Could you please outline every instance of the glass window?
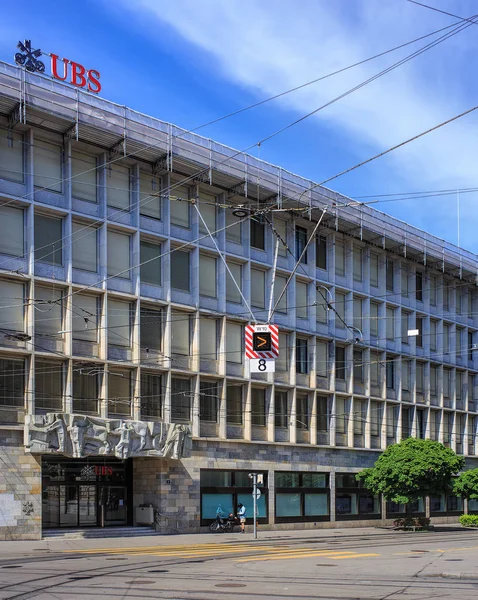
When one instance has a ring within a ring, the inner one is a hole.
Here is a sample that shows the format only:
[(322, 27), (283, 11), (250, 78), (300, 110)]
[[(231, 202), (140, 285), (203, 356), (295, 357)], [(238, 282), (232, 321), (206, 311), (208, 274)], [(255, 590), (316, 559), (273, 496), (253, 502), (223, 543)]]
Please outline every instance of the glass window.
[(430, 395), (435, 397), (437, 394), (437, 380), (438, 382), (437, 373), (437, 367), (432, 365), (430, 367)]
[(128, 302), (124, 302), (120, 300), (114, 300), (110, 298), (108, 301), (108, 343), (114, 346), (120, 346), (128, 349), (131, 345), (131, 323), (132, 305)]
[(354, 383), (364, 383), (364, 373), (363, 354), (363, 350), (353, 350), (353, 367)]
[(430, 278), (430, 303), (432, 306), (436, 306), (437, 302), (437, 286), (438, 288), (437, 280), (437, 276), (431, 275)]
[[(279, 219), (274, 219), (274, 227), (280, 239), (279, 240), (278, 251), (278, 255), (286, 258), (288, 254), (287, 249), (287, 225), (286, 221)], [(275, 248), (276, 239), (274, 242), (274, 246)]]
[(443, 350), (444, 354), (449, 354), (450, 346), (450, 326), (445, 324), (443, 326)]
[(353, 298), (353, 326), (361, 331), (363, 326), (362, 321), (362, 299), (358, 298)]
[(386, 261), (386, 287), (387, 291), (394, 291), (394, 262), (387, 258)]
[(251, 269), (251, 302), (252, 306), (259, 308), (265, 308), (265, 272), (260, 270), (255, 269)]
[(384, 404), (376, 401), (371, 401), (370, 420), (370, 430), (371, 436), (376, 437), (381, 436), (382, 423), (383, 417), (383, 410)]
[(296, 420), (298, 429), (309, 430), (309, 398), (307, 394), (297, 394), (296, 399), (296, 413), (297, 417)]
[(335, 296), (335, 308), (336, 312), (335, 321), (335, 326), (339, 328), (344, 328), (345, 314), (345, 306), (346, 298), (345, 294), (336, 291)]
[(354, 398), (353, 411), (353, 428), (354, 434), (360, 435), (364, 435), (365, 429), (365, 423), (367, 419), (367, 403), (365, 400)]
[(424, 363), (418, 362), (416, 364), (416, 392), (419, 394), (423, 394), (424, 390)]
[(76, 150), (72, 150), (71, 155), (71, 180), (72, 196), (84, 200), (95, 203), (97, 202), (97, 157), (82, 153)]
[(304, 319), (308, 318), (308, 305), (307, 288), (307, 284), (302, 282), (296, 281), (296, 304), (297, 302), (296, 310), (296, 316)]
[(335, 269), (336, 275), (341, 276), (345, 276), (345, 248), (343, 243), (336, 241), (335, 244)]
[(430, 320), (430, 350), (432, 351), (436, 351), (437, 349), (437, 322), (433, 320)]
[(317, 376), (323, 377), (327, 377), (328, 369), (328, 343), (324, 341), (317, 341), (316, 348), (316, 368)]
[(387, 307), (386, 310), (386, 334), (387, 340), (394, 340), (395, 338), (394, 329), (395, 331), (395, 309)]
[(265, 250), (265, 225), (254, 218), (250, 218), (250, 223), (251, 245), (255, 249)]
[(161, 286), (161, 245), (143, 240), (140, 241), (140, 272), (141, 282), (157, 286)]
[(284, 333), (279, 333), (279, 356), (276, 360), (276, 371), (284, 372), (288, 371), (289, 367), (289, 354), (288, 339), (288, 335)]
[(274, 397), (275, 405), (275, 427), (280, 428), (287, 428), (289, 423), (288, 404), (288, 393), (285, 391), (275, 391)]
[(108, 375), (108, 415), (131, 416), (132, 392), (132, 372), (126, 369), (110, 368)]
[(296, 369), (297, 373), (305, 374), (309, 372), (308, 365), (308, 346), (307, 339), (297, 337), (296, 342)]
[(252, 388), (251, 393), (251, 421), (252, 425), (259, 426), (266, 426), (266, 390), (261, 388)]
[(243, 421), (242, 402), (242, 386), (238, 385), (228, 385), (227, 390), (226, 401), (227, 423), (237, 425), (242, 425)]
[(340, 434), (346, 434), (347, 432), (349, 413), (349, 401), (344, 398), (337, 397), (335, 403), (335, 414), (336, 432)]
[(24, 305), (25, 301), (24, 294), (24, 284), (18, 282), (1, 280), (0, 283), (0, 329), (5, 330), (19, 332), (23, 332), (25, 327), (24, 320)]
[(386, 426), (387, 438), (395, 440), (397, 431), (399, 410), (400, 407), (396, 405), (392, 405), (388, 404), (386, 409), (387, 421)]
[(216, 258), (206, 255), (200, 254), (199, 261), (199, 282), (200, 294), (204, 296), (215, 298), (217, 297), (217, 262)]
[[(284, 289), (287, 283), (287, 277), (279, 275), (277, 275), (275, 279), (274, 292), (274, 305), (276, 304)], [(287, 309), (288, 305), (287, 300), (287, 288), (280, 300), (279, 304), (277, 306), (276, 311), (283, 314), (287, 314)]]
[(416, 272), (415, 281), (415, 288), (416, 300), (419, 301), (423, 301), (423, 273), (419, 271)]
[(227, 208), (226, 213), (226, 240), (232, 242), (239, 244), (242, 244), (242, 224), (239, 218), (232, 214), (232, 210)]
[[(307, 230), (302, 227), (296, 226), (295, 234), (296, 248), (296, 260), (299, 260), (306, 246), (307, 242)], [(300, 261), (300, 262), (307, 265), (307, 252), (305, 252)]]
[(242, 304), (242, 300), (241, 295), (238, 289), (233, 280), (234, 279), (241, 290), (242, 290), (242, 265), (228, 261), (227, 264), (231, 274), (226, 271), (226, 301), (233, 302), (238, 304)]
[(53, 265), (61, 266), (63, 263), (62, 249), (63, 245), (62, 236), (62, 220), (60, 219), (47, 217), (36, 213), (35, 218), (34, 232), (35, 246), (35, 260), (41, 262)]
[(191, 418), (191, 400), (190, 379), (173, 377), (171, 379), (171, 418), (172, 422), (179, 421), (189, 421)]
[(78, 369), (74, 366), (73, 373), (73, 412), (77, 412), (98, 413), (99, 386), (98, 375), (96, 371), (92, 373), (79, 367)]
[(2, 128), (0, 131), (0, 178), (21, 183), (24, 181), (24, 161), (23, 136), (9, 129)]
[(0, 406), (5, 406), (24, 407), (25, 378), (25, 360), (21, 360), (1, 358), (0, 361)]
[(147, 217), (159, 220), (161, 219), (161, 179), (151, 173), (140, 171), (140, 190), (139, 194), (140, 202), (140, 214)]
[(171, 313), (171, 352), (178, 355), (189, 356), (190, 354), (191, 326), (191, 319), (189, 314), (177, 311)]
[(131, 347), (131, 325), (132, 305), (128, 302), (110, 299), (108, 299), (108, 342), (110, 345), (122, 347)]
[(61, 411), (63, 407), (63, 363), (36, 359), (35, 362), (35, 405), (36, 409), (51, 410)]
[(163, 397), (162, 376), (159, 374), (149, 373), (142, 371), (141, 374), (141, 419), (151, 419), (156, 420), (162, 418), (163, 402)]
[(48, 337), (57, 338), (61, 336), (63, 311), (62, 296), (62, 291), (51, 287), (51, 288), (36, 286), (35, 291), (35, 330), (36, 334)]
[(409, 287), (408, 268), (406, 265), (402, 264), (401, 269), (401, 295), (405, 297), (409, 297)]
[(71, 298), (72, 322), (72, 336), (74, 340), (78, 340), (87, 341), (95, 343), (98, 341), (98, 305), (99, 297), (82, 294), (73, 294)]
[(319, 288), (316, 291), (316, 319), (318, 323), (326, 324), (328, 321), (328, 314), (327, 293)]
[(443, 289), (443, 308), (447, 311), (449, 311), (451, 302), (451, 294), (453, 287), (453, 283), (450, 281), (445, 280), (444, 282)]
[[(327, 432), (329, 429), (329, 417), (328, 398), (324, 396), (317, 396), (316, 402), (317, 404), (317, 432)], [(306, 477), (309, 479), (315, 475), (311, 474)], [(321, 485), (316, 487), (322, 487)]]
[(200, 383), (200, 420), (204, 421), (217, 423), (218, 419), (218, 406), (219, 402), (218, 393), (218, 385), (216, 382), (204, 381)]
[(409, 360), (406, 360), (402, 361), (402, 390), (406, 391), (410, 391), (410, 377), (411, 363)]
[(337, 380), (345, 380), (346, 370), (346, 366), (345, 349), (344, 347), (336, 346), (335, 374)]
[[(0, 206), (0, 253), (18, 257), (24, 257), (24, 210), (8, 206)], [(39, 249), (39, 243), (35, 246)], [(50, 247), (47, 251), (51, 251)], [(1, 166), (0, 173), (1, 175)], [(61, 238), (61, 230), (60, 235)]]
[(294, 494), (288, 493), (276, 493), (276, 517), (301, 517), (301, 494), (299, 493)]
[(98, 269), (97, 252), (98, 254), (98, 245), (97, 241), (98, 235), (98, 231), (96, 228), (73, 222), (72, 225), (72, 262), (73, 268), (75, 268), (96, 273)]
[(175, 250), (170, 254), (171, 284), (172, 288), (189, 292), (190, 290), (190, 253), (186, 251), (176, 250)]
[(316, 236), (316, 267), (327, 271), (327, 238), (324, 236)]
[(107, 202), (108, 206), (128, 211), (130, 207), (130, 197), (131, 193), (130, 186), (130, 168), (116, 163), (106, 168), (107, 198)]
[(211, 360), (217, 360), (218, 334), (219, 320), (207, 318), (200, 318), (200, 354), (201, 358)]
[(226, 358), (227, 362), (242, 364), (243, 360), (243, 341), (244, 339), (243, 326), (240, 324), (227, 321), (226, 326)]
[(108, 231), (107, 238), (107, 256), (108, 276), (115, 276), (124, 279), (131, 279), (131, 252), (130, 248), (131, 238), (129, 235), (117, 233), (118, 232)]
[(380, 385), (381, 381), (380, 372), (380, 354), (375, 352), (370, 353), (370, 370), (371, 384), (375, 387)]
[(353, 248), (353, 275), (354, 281), (361, 282), (363, 279), (363, 253), (362, 249), (358, 248)]
[(389, 389), (395, 389), (395, 362), (393, 358), (389, 357), (387, 357), (386, 368), (386, 388)]
[(207, 234), (207, 230), (203, 223), (202, 218), (206, 223), (207, 227), (212, 235), (214, 236), (217, 228), (216, 223), (216, 200), (215, 196), (199, 192), (199, 202), (198, 207), (201, 213), (202, 219), (198, 216), (199, 222), (199, 230), (200, 234)]
[(156, 352), (162, 352), (162, 325), (163, 313), (161, 309), (157, 310), (149, 308), (146, 308), (142, 306), (140, 310), (140, 343), (141, 349), (152, 350)]
[(409, 343), (408, 330), (409, 317), (409, 313), (403, 312), (402, 311), (401, 318), (401, 330), (402, 342), (403, 344), (407, 344)]
[(34, 183), (35, 187), (44, 188), (51, 192), (62, 193), (62, 162), (63, 152), (60, 146), (43, 141), (39, 139), (35, 138), (34, 143)]
[(416, 346), (419, 347), (423, 347), (423, 320), (425, 320), (421, 317), (416, 317), (416, 329), (417, 329), (419, 333), (416, 337)]
[(378, 304), (371, 302), (370, 305), (370, 334), (373, 336), (378, 337), (378, 326), (379, 312), (379, 308)]
[(374, 253), (370, 253), (370, 282), (372, 286), (377, 287), (379, 286), (379, 255)]
[(186, 186), (182, 186), (175, 184), (171, 185), (170, 204), (170, 217), (171, 225), (182, 227), (188, 229), (190, 228), (190, 217), (189, 194), (189, 190)]

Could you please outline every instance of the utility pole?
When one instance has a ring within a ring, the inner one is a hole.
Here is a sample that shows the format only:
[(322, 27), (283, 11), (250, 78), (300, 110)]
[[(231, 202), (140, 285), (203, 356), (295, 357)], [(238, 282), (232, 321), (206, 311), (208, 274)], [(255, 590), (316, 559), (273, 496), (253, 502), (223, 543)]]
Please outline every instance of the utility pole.
[(252, 494), (253, 498), (253, 533), (254, 539), (257, 539), (257, 512), (258, 514), (257, 505), (257, 501), (261, 496), (261, 490), (257, 487), (258, 483), (263, 484), (263, 475), (255, 473), (249, 473), (249, 478), (252, 479), (253, 485), (253, 490)]

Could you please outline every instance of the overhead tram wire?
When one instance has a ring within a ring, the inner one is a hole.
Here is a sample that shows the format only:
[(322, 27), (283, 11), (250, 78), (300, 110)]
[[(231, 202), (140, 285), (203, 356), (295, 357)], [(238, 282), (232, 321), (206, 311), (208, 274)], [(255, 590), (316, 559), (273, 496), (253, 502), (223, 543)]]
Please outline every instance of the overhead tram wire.
[(445, 15), (453, 17), (465, 22), (470, 22), (470, 18), (461, 17), (461, 16), (451, 13), (430, 5), (425, 4), (416, 0), (405, 0), (408, 2), (428, 9)]
[[(260, 145), (282, 133), (282, 132), (316, 113), (326, 107), (346, 96), (381, 76), (396, 68), (405, 62), (417, 56), (466, 28), (471, 24), (459, 25), (456, 28), (454, 24), (437, 31), (442, 31), (451, 27), (455, 27), (455, 29), (447, 34), (442, 36), (433, 42), (425, 46), (391, 66), (362, 83), (329, 102), (325, 105), (304, 116), (283, 128), (277, 131), (263, 139), (240, 151), (228, 157), (216, 166), (219, 166), (238, 155), (248, 151), (257, 146), (260, 147)], [(209, 166), (197, 173), (183, 179), (173, 186), (169, 186), (166, 190), (162, 190), (162, 195), (188, 182), (209, 171)], [(134, 152), (105, 163), (105, 166), (134, 155), (142, 150), (138, 150)], [(74, 176), (78, 177), (81, 175), (97, 169), (99, 167), (95, 167)], [(87, 225), (82, 229), (90, 229), (93, 225), (103, 222), (100, 220), (95, 223)], [(65, 178), (58, 181), (64, 182), (72, 179), (73, 177)], [(147, 145), (144, 149), (155, 147), (158, 145)], [(62, 240), (66, 239), (71, 236), (64, 236)], [(121, 213), (124, 211), (118, 210), (117, 213)], [(427, 35), (417, 39), (423, 39)], [(478, 15), (473, 15), (474, 19)], [(29, 195), (22, 196), (25, 198)], [(136, 205), (141, 203), (140, 200)]]

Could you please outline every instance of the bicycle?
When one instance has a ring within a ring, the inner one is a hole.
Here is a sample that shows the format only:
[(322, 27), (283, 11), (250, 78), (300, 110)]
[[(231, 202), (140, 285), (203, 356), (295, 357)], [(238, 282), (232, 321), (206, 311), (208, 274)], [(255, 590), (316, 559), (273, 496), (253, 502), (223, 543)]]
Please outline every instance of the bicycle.
[(154, 521), (156, 530), (159, 530), (163, 533), (176, 534), (180, 534), (180, 523), (179, 519), (175, 516), (164, 515), (154, 508)]

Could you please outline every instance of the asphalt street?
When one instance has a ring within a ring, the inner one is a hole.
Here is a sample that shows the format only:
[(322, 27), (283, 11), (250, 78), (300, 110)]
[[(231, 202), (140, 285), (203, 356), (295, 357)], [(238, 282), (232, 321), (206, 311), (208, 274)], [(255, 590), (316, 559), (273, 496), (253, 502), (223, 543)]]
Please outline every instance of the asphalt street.
[(85, 540), (44, 540), (40, 542), (0, 542), (0, 600), (68, 598), (72, 600), (146, 598), (202, 600), (211, 599), (265, 599), (378, 600), (475, 599), (478, 595), (478, 531), (443, 527), (427, 533), (397, 532), (379, 529), (263, 532), (255, 541), (250, 533), (164, 536)]

